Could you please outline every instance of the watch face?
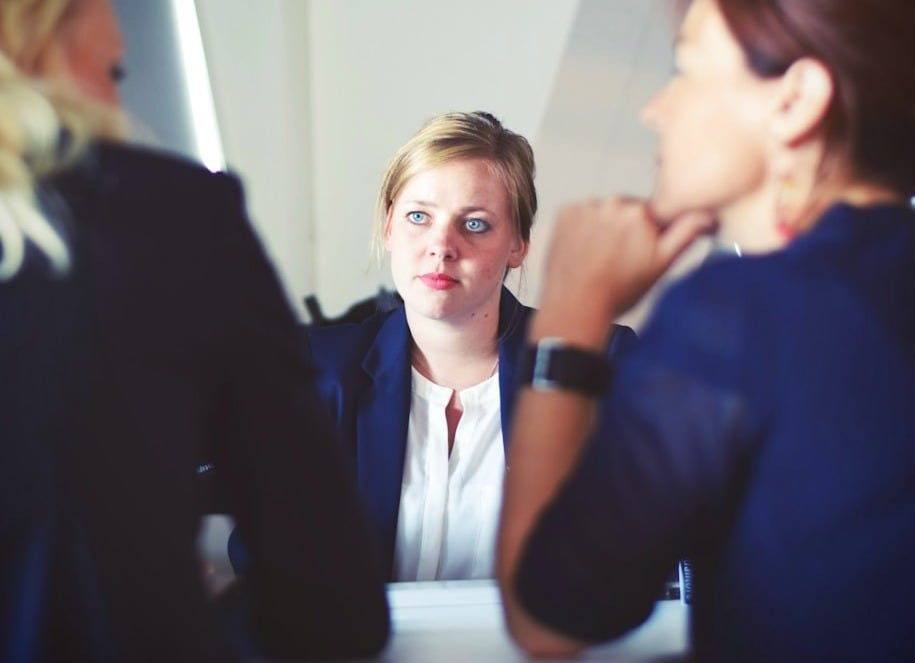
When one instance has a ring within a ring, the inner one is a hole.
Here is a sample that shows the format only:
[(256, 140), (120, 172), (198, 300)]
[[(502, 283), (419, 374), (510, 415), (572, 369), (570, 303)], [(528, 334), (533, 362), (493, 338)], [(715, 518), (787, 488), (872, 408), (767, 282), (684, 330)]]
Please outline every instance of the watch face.
[(539, 390), (551, 390), (558, 389), (575, 391), (588, 395), (599, 395), (605, 391), (611, 376), (611, 368), (606, 356), (569, 345), (560, 339), (546, 338), (535, 345), (527, 347), (522, 358), (520, 375), (522, 381)]

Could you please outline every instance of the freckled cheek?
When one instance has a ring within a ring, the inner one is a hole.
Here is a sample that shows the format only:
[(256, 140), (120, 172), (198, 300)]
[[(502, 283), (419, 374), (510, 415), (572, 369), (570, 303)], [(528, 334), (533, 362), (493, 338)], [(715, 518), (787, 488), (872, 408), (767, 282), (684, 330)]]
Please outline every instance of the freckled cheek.
[(485, 280), (502, 281), (507, 265), (507, 258), (502, 252), (496, 253), (495, 252), (479, 259), (477, 273), (481, 280)]
[(390, 236), (387, 245), (387, 247), (392, 264), (396, 263), (403, 264), (416, 260), (424, 255), (424, 249), (420, 243), (405, 236)]

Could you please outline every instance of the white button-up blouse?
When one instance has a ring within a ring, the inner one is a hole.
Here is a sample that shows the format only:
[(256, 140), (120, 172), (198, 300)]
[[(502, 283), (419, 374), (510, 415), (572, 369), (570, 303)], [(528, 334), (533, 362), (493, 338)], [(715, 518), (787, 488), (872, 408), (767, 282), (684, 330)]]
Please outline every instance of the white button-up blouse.
[(445, 409), (453, 393), (451, 389), (433, 383), (412, 368), (412, 397), (395, 546), (394, 579), (401, 581), (489, 578), (494, 575), (495, 542), (505, 468), (505, 461), (501, 425), (498, 372), (480, 384), (458, 392), (464, 410), (456, 429), (453, 449), (449, 457)]

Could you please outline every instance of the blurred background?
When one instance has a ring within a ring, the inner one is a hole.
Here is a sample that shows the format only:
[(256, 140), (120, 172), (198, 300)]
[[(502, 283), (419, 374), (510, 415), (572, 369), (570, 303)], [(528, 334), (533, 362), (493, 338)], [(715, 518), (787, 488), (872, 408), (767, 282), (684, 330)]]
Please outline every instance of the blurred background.
[[(530, 140), (535, 150), (540, 203), (529, 260), (508, 284), (525, 303), (536, 305), (544, 246), (557, 208), (566, 200), (618, 193), (649, 194), (655, 161), (653, 135), (639, 124), (639, 110), (670, 72), (674, 19), (671, 0), (180, 0), (115, 0), (128, 46), (123, 97), (142, 141), (183, 154), (215, 170), (228, 169), (243, 177), (251, 218), (276, 266), (292, 304), (304, 320), (303, 296), (315, 294), (328, 317), (392, 284), (386, 265), (375, 265), (370, 256), (374, 202), (382, 171), (395, 150), (430, 116), (453, 110), (487, 110)], [(642, 306), (623, 320), (638, 327), (646, 312)]]

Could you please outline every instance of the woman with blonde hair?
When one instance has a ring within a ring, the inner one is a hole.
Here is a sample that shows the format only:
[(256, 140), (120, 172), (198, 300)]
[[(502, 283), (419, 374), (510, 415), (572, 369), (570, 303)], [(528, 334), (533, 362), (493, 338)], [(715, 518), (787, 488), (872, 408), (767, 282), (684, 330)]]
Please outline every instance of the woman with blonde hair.
[[(505, 450), (517, 379), (517, 358), (530, 313), (502, 284), (509, 270), (522, 266), (538, 201), (534, 185), (534, 158), (529, 143), (486, 112), (447, 113), (431, 119), (396, 152), (383, 177), (377, 208), (379, 241), (390, 257), (392, 276), (405, 305), (356, 325), (313, 329), (307, 335), (318, 370), (318, 388), (333, 414), (344, 443), (356, 461), (360, 493), (380, 542), (383, 567), (395, 581), (492, 577), (495, 533), (505, 469)], [(635, 336), (629, 328), (615, 327), (610, 353), (629, 345)]]
[[(224, 661), (247, 654), (291, 659), (374, 655), (384, 644), (389, 626), (382, 577), (375, 566), (355, 487), (313, 388), (311, 370), (299, 352), (294, 321), (278, 283), (246, 219), (238, 180), (171, 157), (99, 139), (117, 134), (117, 90), (123, 45), (108, 0), (1, 0), (0, 5), (0, 375), (0, 426), (3, 442), (0, 491), (0, 659), (14, 661)], [(244, 583), (231, 590), (243, 603), (230, 633), (209, 603), (196, 550), (200, 511), (194, 468), (201, 457), (213, 458), (219, 469), (218, 492), (251, 544), (251, 565)]]
[[(647, 618), (668, 568), (679, 556), (691, 558), (694, 581), (690, 632), (697, 661), (906, 661), (915, 659), (915, 574), (915, 218), (909, 202), (915, 188), (915, 3), (888, 0), (693, 0), (676, 41), (676, 74), (644, 109), (644, 120), (659, 135), (659, 171), (651, 201), (622, 198), (572, 205), (560, 214), (541, 308), (530, 324), (529, 341), (548, 365), (558, 337), (609, 373), (602, 351), (610, 321), (633, 304), (698, 234), (712, 230), (743, 248), (744, 256), (715, 259), (666, 293), (633, 352), (616, 363), (607, 398), (555, 383), (549, 392), (534, 382), (519, 395), (500, 536), (499, 570), (510, 631), (524, 648), (540, 654), (569, 654), (588, 643), (613, 638)], [(583, 444), (595, 420), (602, 428), (589, 444)]]
[[(4, 87), (0, 131), (0, 183), (4, 188), (3, 202), (0, 206), (0, 240), (4, 249), (0, 265), (0, 278), (8, 279), (16, 274), (22, 264), (27, 239), (49, 260), (53, 270), (61, 274), (69, 269), (69, 252), (59, 232), (35, 205), (34, 181), (76, 157), (91, 136), (115, 139), (124, 136), (125, 123), (118, 107), (116, 81), (103, 70), (101, 62), (109, 62), (113, 70), (120, 67), (123, 45), (109, 4), (93, 0), (13, 0), (0, 3), (0, 74)], [(100, 18), (85, 23), (96, 41), (88, 48), (78, 41), (72, 22), (65, 19), (90, 2)], [(90, 53), (101, 63), (93, 68), (86, 64)], [(64, 144), (60, 138), (62, 132), (67, 137)]]

